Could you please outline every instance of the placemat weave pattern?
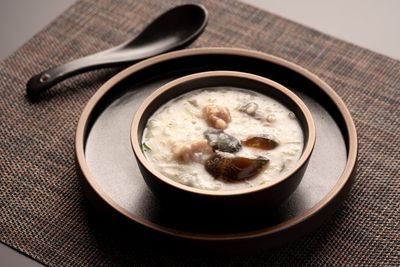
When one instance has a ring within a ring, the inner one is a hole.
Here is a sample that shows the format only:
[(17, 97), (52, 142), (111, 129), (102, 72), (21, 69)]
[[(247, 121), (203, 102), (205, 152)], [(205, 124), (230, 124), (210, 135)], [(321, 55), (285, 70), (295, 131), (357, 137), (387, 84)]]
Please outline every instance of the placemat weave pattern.
[(69, 80), (53, 88), (36, 103), (29, 102), (25, 97), (25, 84), (29, 77), (44, 69), (118, 44), (140, 31), (153, 18), (162, 11), (183, 1), (129, 0), (80, 0), (0, 65), (0, 240), (47, 265), (54, 266), (105, 266), (134, 265), (191, 266), (195, 265), (216, 266), (300, 265), (309, 266), (400, 266), (400, 147), (399, 137), (400, 123), (400, 62), (344, 42), (271, 14), (235, 1), (202, 1), (210, 13), (209, 25), (201, 37), (194, 43), (192, 47), (224, 46), (250, 48), (285, 58), (306, 68), (319, 76), (335, 89), (348, 105), (357, 127), (359, 138), (359, 169), (353, 189), (340, 211), (314, 233), (290, 245), (264, 254), (247, 257), (218, 257), (204, 258), (200, 256), (174, 255), (152, 250), (151, 245), (126, 238), (116, 238), (108, 231), (100, 230), (90, 218), (89, 208), (81, 191), (81, 185), (75, 171), (74, 152), (74, 137), (78, 119), (84, 105), (101, 84), (118, 71), (106, 70), (91, 72)]

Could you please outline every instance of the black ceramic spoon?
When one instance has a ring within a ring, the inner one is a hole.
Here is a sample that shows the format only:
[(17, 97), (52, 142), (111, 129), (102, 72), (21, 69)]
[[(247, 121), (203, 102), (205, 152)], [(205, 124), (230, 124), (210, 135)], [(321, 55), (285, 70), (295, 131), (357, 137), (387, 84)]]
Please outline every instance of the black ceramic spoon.
[(88, 71), (101, 68), (127, 65), (165, 52), (181, 48), (191, 43), (199, 36), (206, 26), (208, 18), (208, 12), (202, 5), (192, 4), (187, 4), (175, 7), (167, 11), (157, 18), (150, 24), (136, 37), (120, 45), (98, 53), (87, 56), (47, 70), (32, 77), (27, 84), (27, 97), (34, 97), (56, 84), (72, 76)]

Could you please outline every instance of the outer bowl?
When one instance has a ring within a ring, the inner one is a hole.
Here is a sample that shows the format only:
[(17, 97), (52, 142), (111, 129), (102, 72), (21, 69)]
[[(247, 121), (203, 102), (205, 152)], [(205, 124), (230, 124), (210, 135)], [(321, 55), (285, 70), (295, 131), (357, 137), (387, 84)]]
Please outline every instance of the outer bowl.
[[(146, 183), (155, 195), (161, 199), (184, 208), (199, 209), (208, 209), (242, 211), (249, 211), (274, 208), (280, 204), (290, 196), (299, 184), (306, 168), (314, 147), (316, 137), (315, 128), (311, 113), (301, 99), (288, 89), (273, 81), (260, 76), (247, 73), (230, 71), (210, 71), (189, 75), (175, 80), (161, 87), (151, 94), (141, 105), (134, 116), (131, 128), (131, 144), (141, 172)], [(181, 184), (161, 174), (146, 158), (142, 150), (141, 142), (142, 136), (147, 120), (158, 108), (173, 98), (193, 90), (215, 86), (229, 86), (243, 88), (255, 91), (271, 97), (279, 101), (293, 111), (300, 122), (304, 135), (304, 147), (300, 158), (289, 171), (273, 179), (268, 183), (250, 188), (228, 191), (215, 191), (200, 189)]]

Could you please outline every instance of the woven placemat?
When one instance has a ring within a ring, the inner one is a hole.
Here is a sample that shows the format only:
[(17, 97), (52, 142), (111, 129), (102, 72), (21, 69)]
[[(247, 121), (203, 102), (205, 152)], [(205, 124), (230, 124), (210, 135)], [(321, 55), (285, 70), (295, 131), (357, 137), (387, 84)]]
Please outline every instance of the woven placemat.
[(209, 24), (203, 35), (194, 43), (192, 47), (224, 46), (249, 48), (272, 54), (292, 61), (310, 70), (331, 85), (347, 104), (356, 123), (360, 143), (358, 173), (353, 189), (340, 211), (314, 233), (290, 245), (261, 255), (226, 257), (206, 257), (163, 253), (134, 235), (127, 238), (116, 237), (112, 231), (100, 227), (90, 214), (90, 208), (82, 193), (74, 162), (74, 137), (78, 119), (85, 104), (102, 83), (118, 71), (106, 70), (91, 72), (69, 80), (53, 88), (36, 103), (29, 102), (25, 97), (25, 84), (30, 76), (53, 65), (65, 62), (118, 44), (137, 33), (153, 18), (166, 9), (183, 1), (129, 0), (80, 0), (0, 65), (0, 240), (39, 261), (50, 266), (79, 266), (142, 265), (183, 266), (203, 265), (207, 266), (226, 265), (251, 266), (263, 265), (346, 266), (400, 266), (400, 146), (399, 137), (400, 113), (400, 62), (333, 38), (266, 12), (235, 1), (202, 1), (211, 14)]

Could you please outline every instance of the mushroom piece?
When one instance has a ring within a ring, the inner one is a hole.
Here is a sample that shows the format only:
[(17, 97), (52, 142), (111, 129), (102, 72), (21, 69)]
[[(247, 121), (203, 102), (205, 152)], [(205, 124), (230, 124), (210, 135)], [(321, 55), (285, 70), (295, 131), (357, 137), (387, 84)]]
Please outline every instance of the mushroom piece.
[(225, 134), (222, 130), (208, 129), (204, 134), (204, 135), (207, 140), (209, 145), (215, 150), (232, 153), (239, 151), (242, 147), (239, 141), (234, 137), (226, 133)]
[(258, 109), (258, 104), (254, 102), (250, 102), (246, 104), (239, 107), (239, 111), (243, 112), (251, 116), (255, 116)]
[(268, 136), (255, 136), (240, 141), (243, 146), (249, 147), (256, 148), (264, 150), (270, 150), (276, 148), (279, 144), (278, 142)]
[(230, 182), (240, 181), (254, 177), (262, 172), (267, 166), (270, 160), (263, 158), (258, 158), (254, 159), (242, 157), (227, 157), (220, 154), (216, 153), (208, 159), (205, 163), (205, 168), (214, 178)]

